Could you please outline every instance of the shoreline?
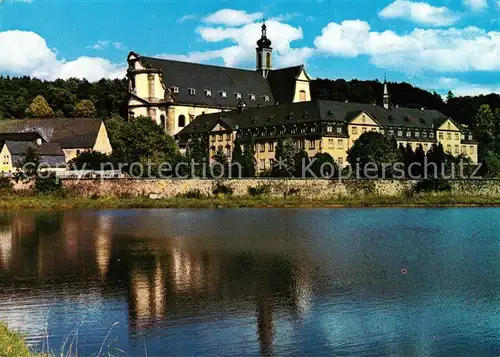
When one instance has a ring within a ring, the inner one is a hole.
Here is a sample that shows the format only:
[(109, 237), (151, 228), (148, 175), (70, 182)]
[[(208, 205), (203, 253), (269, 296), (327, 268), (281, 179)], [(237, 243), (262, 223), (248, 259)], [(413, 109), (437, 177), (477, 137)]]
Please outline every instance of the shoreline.
[(405, 208), (460, 207), (500, 207), (500, 197), (470, 196), (458, 196), (447, 193), (434, 193), (408, 197), (400, 196), (382, 196), (342, 197), (319, 199), (309, 199), (297, 196), (285, 198), (265, 196), (228, 196), (195, 198), (177, 197), (154, 199), (143, 197), (124, 198), (112, 197), (89, 198), (83, 197), (69, 197), (53, 195), (19, 196), (10, 194), (3, 196), (0, 202), (0, 210), (4, 211), (26, 209), (51, 210), (78, 209), (129, 209), (152, 208), (332, 208), (381, 208), (400, 207)]

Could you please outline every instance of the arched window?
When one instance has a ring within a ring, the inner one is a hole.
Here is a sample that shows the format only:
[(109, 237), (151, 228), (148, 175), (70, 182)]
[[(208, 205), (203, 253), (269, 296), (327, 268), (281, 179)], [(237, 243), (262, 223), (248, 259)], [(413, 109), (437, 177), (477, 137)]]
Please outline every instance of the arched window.
[(306, 91), (304, 90), (300, 90), (299, 93), (299, 101), (306, 101)]
[(160, 121), (162, 129), (166, 130), (164, 129), (166, 129), (166, 124), (165, 117), (162, 113), (162, 115), (160, 115)]
[(266, 55), (266, 66), (267, 68), (271, 68), (271, 53), (267, 52)]
[(178, 127), (184, 127), (185, 125), (185, 117), (184, 115), (180, 115), (178, 118)]

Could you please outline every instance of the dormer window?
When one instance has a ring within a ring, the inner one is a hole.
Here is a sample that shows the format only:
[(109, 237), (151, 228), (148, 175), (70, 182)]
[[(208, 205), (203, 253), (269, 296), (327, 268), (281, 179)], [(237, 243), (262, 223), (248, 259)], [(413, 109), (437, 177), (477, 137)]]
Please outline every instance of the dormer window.
[(330, 133), (334, 130), (333, 129), (331, 125), (328, 125), (327, 128), (327, 132)]
[(409, 131), (407, 131), (406, 135), (407, 137), (411, 137), (411, 132)]
[(342, 133), (342, 127), (337, 127), (337, 133), (340, 134)]
[(188, 93), (191, 95), (195, 95), (196, 93), (195, 89), (193, 88), (188, 88)]
[(219, 93), (222, 98), (226, 98), (227, 97), (227, 93), (224, 91), (220, 91)]
[(468, 138), (468, 140), (472, 141), (473, 139), (472, 135), (469, 135)]
[(210, 89), (205, 89), (205, 93), (207, 97), (211, 97), (212, 95), (212, 93)]
[(264, 95), (261, 97), (263, 98), (265, 102), (269, 102), (270, 98), (268, 97), (270, 96)]
[(415, 137), (419, 137), (420, 136), (420, 132), (416, 131), (415, 133)]
[(242, 99), (242, 94), (240, 93), (235, 93), (236, 99)]
[(253, 94), (249, 94), (249, 98), (251, 101), (255, 101), (255, 95)]
[(179, 93), (179, 87), (173, 86), (172, 89), (173, 93)]

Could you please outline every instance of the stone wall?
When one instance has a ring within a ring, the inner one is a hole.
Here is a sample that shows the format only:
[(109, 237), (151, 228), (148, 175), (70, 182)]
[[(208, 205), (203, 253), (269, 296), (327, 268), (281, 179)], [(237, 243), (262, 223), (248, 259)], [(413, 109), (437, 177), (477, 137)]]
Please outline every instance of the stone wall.
[[(369, 194), (374, 194), (388, 196), (397, 196), (410, 192), (418, 181), (404, 180), (309, 180), (293, 179), (259, 179), (226, 180), (182, 180), (178, 179), (162, 180), (145, 180), (123, 179), (101, 180), (63, 180), (63, 186), (80, 195), (90, 197), (115, 196), (122, 197), (152, 196), (157, 197), (170, 197), (197, 192), (206, 195), (212, 195), (217, 182), (221, 182), (225, 185), (231, 187), (235, 196), (248, 195), (248, 187), (265, 187), (271, 196), (280, 197), (287, 195), (295, 195), (307, 198), (326, 198), (344, 196), (361, 196)], [(500, 180), (451, 180), (452, 193), (463, 195), (479, 195), (500, 197)], [(20, 186), (16, 185), (16, 189), (26, 189), (26, 185)]]

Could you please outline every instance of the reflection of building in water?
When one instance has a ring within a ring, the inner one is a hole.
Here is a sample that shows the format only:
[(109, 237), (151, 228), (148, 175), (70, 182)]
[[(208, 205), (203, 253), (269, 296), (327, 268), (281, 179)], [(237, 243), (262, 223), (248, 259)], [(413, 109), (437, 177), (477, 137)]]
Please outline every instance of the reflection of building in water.
[(184, 252), (177, 248), (173, 248), (171, 253), (172, 261), (172, 267), (171, 272), (173, 279), (175, 290), (180, 292), (187, 291), (199, 290), (202, 286), (204, 282), (203, 269), (201, 260), (199, 257), (195, 257), (191, 254)]
[(265, 298), (260, 298), (259, 296), (257, 303), (257, 330), (259, 342), (260, 346), (261, 356), (267, 356), (272, 355), (272, 346), (274, 334), (274, 328), (272, 314), (272, 307), (270, 302)]
[(112, 223), (111, 216), (105, 215), (99, 215), (96, 233), (95, 247), (96, 257), (96, 261), (101, 277), (101, 278), (105, 278), (108, 272), (109, 263), (111, 255), (111, 241)]
[(131, 272), (131, 299), (132, 311), (134, 312), (135, 322), (134, 327), (140, 329), (145, 327), (162, 317), (165, 311), (166, 303), (166, 294), (164, 281), (161, 265), (157, 264), (152, 278), (147, 272), (143, 272), (138, 269)]
[(12, 246), (13, 236), (11, 227), (5, 228), (7, 229), (0, 230), (0, 267), (7, 268), (12, 254)]

